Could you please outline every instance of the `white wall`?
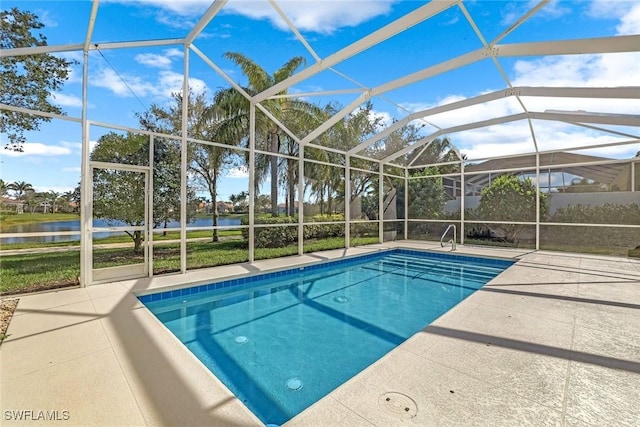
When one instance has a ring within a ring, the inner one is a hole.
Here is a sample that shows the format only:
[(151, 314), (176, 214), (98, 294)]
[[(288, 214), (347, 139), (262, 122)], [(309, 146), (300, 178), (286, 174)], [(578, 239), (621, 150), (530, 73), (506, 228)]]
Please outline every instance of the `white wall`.
[[(601, 206), (605, 204), (620, 204), (625, 205), (635, 203), (640, 205), (640, 192), (598, 192), (594, 193), (554, 193), (549, 195), (550, 205), (550, 213), (552, 214), (557, 210), (572, 205), (579, 205)], [(460, 208), (460, 199), (459, 197), (454, 200), (447, 201), (445, 205), (445, 212), (450, 213), (457, 212)], [(470, 209), (474, 209), (478, 206), (481, 196), (466, 196), (465, 201), (465, 208)]]

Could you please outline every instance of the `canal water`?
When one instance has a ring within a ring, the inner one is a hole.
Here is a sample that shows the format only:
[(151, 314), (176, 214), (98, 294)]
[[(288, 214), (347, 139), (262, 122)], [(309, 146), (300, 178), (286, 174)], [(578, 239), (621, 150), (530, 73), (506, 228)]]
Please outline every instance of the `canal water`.
[[(80, 220), (73, 220), (71, 221), (65, 221), (36, 223), (20, 225), (4, 229), (2, 233), (25, 233), (48, 232), (80, 231)], [(19, 243), (55, 242), (80, 240), (80, 234), (72, 236), (51, 236), (20, 238), (4, 238), (0, 239), (0, 244)], [(194, 221), (187, 224), (187, 227), (198, 227), (211, 226), (212, 222), (211, 218), (199, 218)], [(219, 226), (235, 226), (240, 225), (240, 218), (219, 218), (218, 223)], [(108, 223), (104, 220), (95, 219), (93, 223), (94, 227), (101, 227), (122, 226), (127, 224), (116, 222), (112, 222)], [(113, 235), (123, 234), (120, 232), (106, 232), (104, 233), (94, 233), (94, 238), (104, 238)], [(180, 228), (180, 222), (169, 222), (167, 228)]]

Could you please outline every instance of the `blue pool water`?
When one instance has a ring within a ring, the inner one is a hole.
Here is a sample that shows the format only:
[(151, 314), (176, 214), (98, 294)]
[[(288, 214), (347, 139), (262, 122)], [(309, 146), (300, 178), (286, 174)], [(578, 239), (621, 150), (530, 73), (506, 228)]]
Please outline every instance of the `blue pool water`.
[(283, 271), (138, 297), (215, 375), (265, 423), (284, 423), (422, 329), (512, 264), (511, 261), (397, 249), (380, 253)]

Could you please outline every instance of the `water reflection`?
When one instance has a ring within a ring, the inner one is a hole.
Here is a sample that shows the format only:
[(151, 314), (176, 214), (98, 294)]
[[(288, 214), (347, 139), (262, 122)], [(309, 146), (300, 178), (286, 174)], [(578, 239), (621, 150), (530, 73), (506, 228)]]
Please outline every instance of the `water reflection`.
[[(80, 231), (80, 220), (73, 220), (71, 221), (64, 221), (37, 223), (17, 225), (3, 229), (3, 233), (21, 233), (54, 232)], [(22, 238), (4, 238), (0, 239), (0, 244), (19, 243), (61, 242), (70, 241), (80, 241), (80, 234), (69, 236), (49, 236)], [(94, 227), (100, 227), (123, 226), (127, 224), (118, 222), (108, 222), (105, 220), (96, 219), (92, 222)], [(240, 225), (240, 218), (220, 218), (218, 222), (218, 226), (235, 226)], [(211, 226), (211, 218), (199, 218), (187, 225), (190, 227)], [(123, 232), (102, 232), (93, 234), (94, 238), (98, 239), (121, 234)], [(166, 227), (171, 228), (180, 227), (180, 222), (170, 222)]]

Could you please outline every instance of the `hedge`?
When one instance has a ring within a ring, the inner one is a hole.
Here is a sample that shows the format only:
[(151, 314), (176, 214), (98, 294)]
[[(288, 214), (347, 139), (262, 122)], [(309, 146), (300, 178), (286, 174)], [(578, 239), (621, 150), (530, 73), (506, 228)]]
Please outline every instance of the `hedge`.
[[(280, 216), (276, 217), (268, 216), (259, 216), (255, 218), (255, 224), (286, 224), (289, 226), (265, 227), (255, 227), (254, 243), (256, 248), (273, 248), (284, 247), (298, 241), (298, 217), (294, 217)], [(318, 224), (305, 224), (303, 231), (305, 240), (339, 237), (344, 236), (344, 224), (324, 224), (320, 222), (330, 222), (345, 221), (344, 215), (340, 214), (332, 215), (317, 215), (309, 218), (305, 218), (305, 222), (318, 222)], [(244, 239), (248, 240), (249, 230), (243, 228), (242, 233)], [(248, 216), (241, 218), (241, 225), (248, 225)]]

